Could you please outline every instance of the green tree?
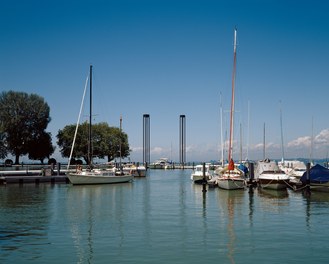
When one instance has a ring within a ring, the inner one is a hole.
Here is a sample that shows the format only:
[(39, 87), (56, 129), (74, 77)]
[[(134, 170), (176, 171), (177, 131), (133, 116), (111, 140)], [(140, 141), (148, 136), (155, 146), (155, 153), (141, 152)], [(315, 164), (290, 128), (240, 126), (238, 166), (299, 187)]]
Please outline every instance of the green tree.
[(54, 153), (55, 148), (52, 144), (51, 133), (43, 132), (35, 138), (30, 142), (29, 153), (29, 159), (34, 160), (39, 160), (43, 165), (45, 157), (46, 158), (50, 159), (50, 155)]
[(2, 159), (6, 158), (7, 154), (7, 151), (5, 143), (4, 133), (0, 130), (0, 159)]
[[(110, 127), (107, 123), (92, 124), (92, 153), (93, 157), (97, 157), (102, 159), (107, 157), (109, 162), (110, 161), (120, 156), (120, 139), (121, 141), (122, 158), (129, 156), (130, 154), (128, 139), (127, 134), (123, 132), (118, 128), (114, 127)], [(83, 158), (87, 164), (89, 164), (88, 155), (88, 123), (86, 122), (79, 126), (72, 155), (73, 158)], [(69, 157), (70, 155), (72, 145), (76, 126), (74, 125), (68, 125), (58, 132), (57, 137), (58, 140), (57, 143), (60, 148), (60, 151), (63, 157)]]
[(19, 157), (33, 151), (36, 146), (31, 143), (35, 143), (39, 137), (41, 137), (51, 119), (49, 115), (50, 109), (48, 105), (43, 98), (35, 94), (29, 94), (22, 92), (9, 91), (0, 93), (0, 122), (4, 134), (4, 138), (8, 152), (15, 156), (15, 164), (19, 164)]
[(107, 139), (108, 149), (107, 153), (108, 161), (111, 161), (116, 158), (120, 157), (120, 148), (121, 150), (121, 156), (122, 158), (127, 157), (130, 155), (130, 151), (129, 147), (128, 138), (127, 134), (122, 132), (119, 128), (115, 127), (110, 127), (109, 133)]

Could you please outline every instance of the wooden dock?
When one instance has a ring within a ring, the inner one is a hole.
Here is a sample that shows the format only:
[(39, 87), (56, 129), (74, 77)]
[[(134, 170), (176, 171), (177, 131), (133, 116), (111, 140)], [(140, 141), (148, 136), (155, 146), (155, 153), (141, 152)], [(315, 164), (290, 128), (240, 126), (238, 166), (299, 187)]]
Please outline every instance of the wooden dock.
[(4, 185), (14, 183), (19, 184), (32, 183), (36, 184), (43, 183), (69, 183), (68, 177), (65, 175), (44, 176), (27, 175), (21, 176), (23, 175), (19, 176), (0, 176), (0, 185)]
[(48, 169), (44, 169), (46, 170), (5, 170), (7, 171), (1, 170), (0, 173), (0, 185), (4, 185), (14, 183), (19, 184), (32, 183), (36, 184), (43, 183), (69, 183), (69, 180), (65, 173), (65, 171), (59, 171)]

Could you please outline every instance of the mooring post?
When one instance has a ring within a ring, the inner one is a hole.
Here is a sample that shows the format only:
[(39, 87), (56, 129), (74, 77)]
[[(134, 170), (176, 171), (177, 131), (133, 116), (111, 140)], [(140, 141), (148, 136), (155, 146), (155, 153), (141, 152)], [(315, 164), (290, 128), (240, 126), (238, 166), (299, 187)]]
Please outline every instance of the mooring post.
[(249, 164), (249, 192), (252, 191), (254, 179), (254, 163), (252, 162), (250, 163)]
[(6, 178), (4, 176), (0, 176), (0, 185), (6, 185)]
[(203, 182), (202, 180), (203, 190), (201, 191), (206, 192), (207, 192), (206, 187), (207, 180), (206, 179), (206, 167), (204, 162), (203, 164)]
[(310, 187), (310, 163), (307, 163), (306, 166), (306, 194), (309, 195), (311, 194)]
[(58, 162), (57, 165), (57, 174), (59, 177), (61, 168), (61, 163)]

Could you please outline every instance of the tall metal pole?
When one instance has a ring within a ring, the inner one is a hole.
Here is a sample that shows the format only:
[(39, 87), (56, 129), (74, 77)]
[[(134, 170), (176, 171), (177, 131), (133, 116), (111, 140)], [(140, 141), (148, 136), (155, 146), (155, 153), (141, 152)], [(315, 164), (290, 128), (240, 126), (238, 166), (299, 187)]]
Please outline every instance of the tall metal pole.
[(235, 85), (236, 67), (236, 47), (237, 29), (235, 29), (234, 32), (234, 56), (233, 65), (232, 84), (232, 95), (231, 102), (230, 121), (230, 130), (229, 149), (229, 153), (228, 160), (230, 161), (232, 157), (233, 150), (232, 141), (233, 143), (234, 124), (234, 114), (235, 108), (234, 110), (235, 102)]
[(143, 162), (146, 166), (147, 168), (147, 164), (150, 163), (150, 115), (148, 114), (144, 114), (143, 117)]
[(281, 136), (281, 140), (282, 156), (282, 162), (284, 162), (285, 156), (284, 151), (284, 147), (283, 132), (283, 126), (282, 117), (282, 113), (281, 100), (280, 103), (280, 120)]
[(120, 160), (119, 158), (120, 166), (120, 171), (122, 174), (123, 169), (122, 166), (122, 141), (121, 143), (122, 139), (122, 115), (120, 115), (120, 137), (119, 148)]
[(222, 96), (220, 92), (220, 119), (221, 125), (220, 123), (221, 129), (221, 134), (220, 132), (221, 140), (221, 165), (224, 166), (224, 149), (223, 132), (223, 117), (222, 100)]
[(265, 132), (265, 124), (264, 122), (263, 131), (263, 160), (265, 160), (265, 156), (266, 156), (265, 150), (266, 146), (264, 145), (266, 145)]
[(92, 165), (92, 65), (90, 65), (90, 98), (89, 121), (89, 135), (88, 152), (88, 156), (90, 168)]
[(179, 132), (179, 142), (180, 160), (180, 164), (183, 165), (186, 163), (186, 116), (184, 115), (180, 115)]

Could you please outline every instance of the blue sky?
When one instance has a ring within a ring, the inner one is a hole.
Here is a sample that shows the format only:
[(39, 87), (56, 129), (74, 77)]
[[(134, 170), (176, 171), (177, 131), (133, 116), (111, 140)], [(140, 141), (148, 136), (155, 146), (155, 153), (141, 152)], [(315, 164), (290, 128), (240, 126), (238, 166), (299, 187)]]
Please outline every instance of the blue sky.
[[(123, 118), (123, 129), (128, 135), (132, 151), (131, 160), (142, 161), (142, 117), (146, 112), (151, 116), (151, 161), (164, 156), (178, 161), (179, 114), (186, 114), (186, 125), (187, 161), (206, 161), (220, 158), (220, 135), (223, 131), (224, 139), (228, 138), (229, 115), (233, 61), (233, 29), (237, 28), (238, 34), (236, 90), (235, 138), (234, 159), (240, 159), (240, 145), (244, 146), (242, 156), (251, 159), (263, 159), (263, 128), (265, 123), (266, 157), (273, 158), (282, 158), (281, 143), (280, 108), (282, 112), (283, 134), (285, 158), (310, 157), (312, 134), (314, 139), (313, 158), (325, 158), (328, 152), (329, 138), (328, 70), (329, 54), (329, 4), (326, 0), (300, 1), (287, 0), (283, 1), (259, 0), (248, 1), (172, 0), (69, 1), (1, 1), (0, 18), (0, 92), (11, 90), (37, 94), (43, 97), (50, 106), (52, 119), (47, 130), (52, 133), (56, 145), (56, 133), (66, 125), (76, 123), (85, 82), (91, 63), (94, 67), (94, 122), (106, 121), (113, 126), (119, 126), (120, 114)], [(223, 103), (223, 129), (220, 125), (220, 96)], [(58, 153), (55, 158), (62, 159)]]

